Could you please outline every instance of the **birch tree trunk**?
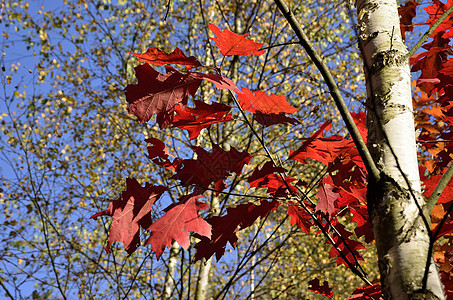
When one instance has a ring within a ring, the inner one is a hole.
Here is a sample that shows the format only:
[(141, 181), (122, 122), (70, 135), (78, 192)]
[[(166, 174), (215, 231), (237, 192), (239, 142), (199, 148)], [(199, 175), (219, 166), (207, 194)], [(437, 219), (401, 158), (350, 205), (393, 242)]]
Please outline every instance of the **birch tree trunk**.
[[(370, 182), (368, 188), (368, 207), (376, 240), (382, 288), (385, 299), (445, 299), (438, 272), (433, 259), (427, 264), (428, 252), (430, 240), (429, 234), (430, 224), (429, 213), (423, 216), (424, 199), (421, 194), (421, 189), (418, 168), (416, 142), (412, 106), (409, 61), (406, 55), (408, 51), (401, 38), (397, 2), (393, 0), (356, 0), (358, 18), (359, 44), (364, 60), (367, 89), (367, 111), (368, 147), (381, 173), (381, 180), (377, 182)], [(427, 280), (423, 279), (426, 265), (430, 265)]]
[(170, 250), (170, 255), (169, 257), (167, 270), (165, 280), (163, 292), (162, 297), (162, 299), (171, 299), (171, 297), (175, 284), (174, 276), (176, 268), (179, 251), (179, 245), (175, 242), (177, 241), (173, 241), (172, 246)]

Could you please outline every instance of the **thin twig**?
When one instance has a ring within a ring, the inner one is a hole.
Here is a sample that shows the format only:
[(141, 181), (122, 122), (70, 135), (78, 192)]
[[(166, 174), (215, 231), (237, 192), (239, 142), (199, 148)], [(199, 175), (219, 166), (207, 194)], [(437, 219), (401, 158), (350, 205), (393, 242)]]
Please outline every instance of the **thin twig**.
[(288, 45), (292, 45), (299, 44), (299, 42), (285, 42), (287, 43), (283, 43), (272, 45), (265, 47), (260, 48), (260, 50), (267, 50), (271, 49), (275, 47), (279, 47)]
[(166, 12), (164, 17), (164, 21), (166, 22), (170, 9), (171, 4), (171, 0), (168, 0), (166, 8)]
[(5, 285), (4, 285), (2, 280), (0, 280), (0, 284), (3, 288), (5, 290), (6, 294), (10, 299), (14, 300), (14, 298)]
[(439, 26), (453, 11), (453, 6), (452, 6), (446, 10), (439, 18), (424, 34), (420, 39), (412, 48), (406, 55), (406, 59), (412, 57), (410, 56), (414, 55), (417, 50), (427, 41), (430, 36)]

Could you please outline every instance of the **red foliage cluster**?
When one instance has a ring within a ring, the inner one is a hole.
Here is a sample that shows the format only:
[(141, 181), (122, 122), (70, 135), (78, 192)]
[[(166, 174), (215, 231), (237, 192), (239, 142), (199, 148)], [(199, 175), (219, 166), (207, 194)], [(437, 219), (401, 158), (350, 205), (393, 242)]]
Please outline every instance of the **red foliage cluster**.
[[(366, 199), (367, 171), (352, 140), (338, 135), (326, 135), (332, 124), (326, 122), (310, 137), (302, 140), (299, 149), (291, 150), (288, 160), (303, 164), (312, 159), (325, 166), (325, 176), (316, 183), (318, 202), (302, 197), (301, 185), (308, 189), (314, 188), (286, 174), (286, 169), (269, 160), (254, 170), (247, 180), (251, 188), (264, 189), (271, 201), (261, 199), (260, 204), (246, 203), (228, 209), (225, 215), (202, 219), (198, 212), (209, 207), (201, 199), (206, 190), (213, 188), (218, 193), (226, 188), (225, 180), (233, 173), (241, 174), (243, 168), (253, 157), (246, 152), (241, 152), (232, 147), (227, 152), (213, 143), (211, 152), (199, 147), (192, 147), (197, 159), (172, 158), (164, 143), (156, 138), (147, 138), (149, 158), (156, 164), (174, 172), (173, 178), (182, 184), (195, 187), (191, 194), (182, 197), (164, 210), (165, 214), (155, 222), (151, 221), (151, 206), (166, 191), (165, 187), (146, 184), (144, 188), (134, 179), (127, 179), (127, 188), (119, 199), (110, 203), (108, 209), (92, 216), (94, 218), (103, 215), (113, 216), (113, 220), (106, 248), (109, 253), (112, 242), (124, 242), (128, 254), (135, 251), (140, 243), (140, 226), (151, 233), (144, 244), (150, 244), (158, 259), (174, 240), (184, 248), (188, 248), (190, 231), (200, 239), (194, 259), (209, 258), (215, 254), (217, 259), (221, 258), (228, 243), (235, 248), (237, 244), (237, 231), (249, 227), (260, 217), (264, 217), (281, 205), (286, 205), (291, 224), (296, 226), (306, 233), (315, 225), (331, 236), (332, 248), (328, 255), (337, 258), (337, 264), (356, 267), (361, 257), (358, 250), (366, 248), (356, 239), (363, 236), (368, 243), (374, 240), (368, 218)], [(213, 82), (218, 89), (227, 89), (237, 95), (238, 108), (253, 114), (256, 121), (265, 127), (277, 124), (299, 124), (297, 118), (286, 116), (298, 110), (291, 106), (283, 95), (268, 95), (262, 91), (251, 91), (244, 87), (238, 87), (229, 79), (219, 73), (202, 73), (191, 70), (203, 66), (195, 57), (188, 57), (178, 48), (168, 54), (152, 46), (144, 54), (133, 54), (145, 63), (135, 68), (138, 83), (127, 86), (125, 91), (130, 113), (135, 115), (140, 122), (148, 122), (154, 115), (161, 128), (172, 126), (188, 131), (190, 140), (196, 138), (203, 129), (208, 129), (214, 124), (233, 121), (231, 107), (221, 103), (208, 103), (194, 100), (195, 107), (187, 107), (189, 97), (194, 96), (203, 81)], [(423, 151), (434, 155), (423, 160), (423, 172), (428, 172), (431, 177), (422, 176), (426, 188), (425, 194), (430, 195), (440, 175), (453, 158), (453, 138), (452, 134), (453, 108), (449, 100), (453, 98), (453, 61), (447, 58), (450, 54), (451, 21), (448, 17), (444, 24), (433, 33), (431, 42), (424, 45), (425, 52), (415, 54), (411, 59), (412, 71), (422, 71), (417, 84), (423, 95), (413, 101), (418, 113), (416, 117)], [(263, 54), (262, 45), (226, 29), (222, 30), (210, 23), (209, 28), (217, 36), (213, 39), (223, 56)], [(444, 217), (446, 212), (453, 204), (451, 199), (441, 197), (433, 213), (434, 233), (452, 241), (453, 220)], [(435, 257), (441, 265), (442, 277), (450, 281), (453, 266), (453, 253), (450, 247), (438, 247)], [(413, 29), (412, 21), (418, 3), (409, 0), (400, 10), (402, 34)], [(377, 299), (381, 293), (379, 285), (356, 289), (351, 299)], [(426, 10), (430, 16), (428, 23), (432, 24), (452, 3), (445, 5), (436, 0)], [(317, 278), (309, 282), (310, 290), (332, 298), (333, 292), (326, 281), (322, 286)], [(366, 139), (365, 113), (352, 114), (361, 135)], [(357, 224), (354, 230), (356, 238), (340, 221), (338, 217), (348, 218)], [(149, 65), (166, 65), (166, 74), (161, 74)], [(180, 72), (168, 64), (184, 65), (186, 70)], [(443, 123), (433, 128), (432, 121)], [(287, 200), (290, 195), (299, 200)]]

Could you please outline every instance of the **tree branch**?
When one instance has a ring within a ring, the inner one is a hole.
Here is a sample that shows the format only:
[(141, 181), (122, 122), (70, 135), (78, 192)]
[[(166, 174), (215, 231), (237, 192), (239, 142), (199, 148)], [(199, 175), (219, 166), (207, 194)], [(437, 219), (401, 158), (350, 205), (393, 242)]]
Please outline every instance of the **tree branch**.
[(4, 285), (2, 280), (0, 280), (0, 284), (5, 291), (6, 294), (9, 298), (14, 300), (14, 298), (5, 285)]
[(430, 196), (427, 200), (425, 207), (425, 211), (429, 213), (431, 212), (437, 201), (440, 197), (443, 191), (450, 181), (453, 176), (453, 163), (450, 165), (447, 170), (437, 184), (434, 190)]
[(439, 26), (453, 11), (453, 5), (445, 11), (439, 18), (424, 34), (420, 39), (412, 48), (406, 56), (406, 58), (410, 58), (422, 45), (424, 43), (428, 40), (429, 37)]
[(335, 102), (345, 124), (363, 160), (371, 180), (378, 181), (380, 178), (380, 172), (376, 166), (367, 147), (360, 134), (348, 109), (343, 99), (339, 89), (327, 66), (323, 61), (323, 60), (316, 51), (293, 14), (286, 4), (281, 0), (274, 0), (274, 1), (283, 15), (287, 20), (293, 30), (299, 39), (299, 42), (305, 50), (320, 72), (324, 79), (329, 89), (331, 95)]

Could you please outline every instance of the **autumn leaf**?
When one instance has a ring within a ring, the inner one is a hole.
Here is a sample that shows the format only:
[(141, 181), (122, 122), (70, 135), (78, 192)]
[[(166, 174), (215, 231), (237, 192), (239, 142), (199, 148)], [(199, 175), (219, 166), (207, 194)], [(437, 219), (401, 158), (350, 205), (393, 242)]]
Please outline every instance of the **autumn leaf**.
[(335, 202), (338, 198), (339, 196), (337, 192), (336, 193), (337, 188), (329, 183), (326, 183), (323, 181), (319, 184), (317, 196), (319, 198), (319, 202), (317, 204), (315, 209), (331, 215), (335, 212)]
[(334, 296), (334, 294), (332, 290), (329, 286), (327, 281), (324, 281), (323, 285), (321, 286), (318, 278), (316, 278), (314, 279), (309, 281), (308, 284), (309, 284), (308, 289), (313, 292), (315, 292), (324, 296), (329, 297), (329, 298)]
[(371, 223), (369, 221), (368, 210), (365, 205), (355, 205), (348, 210), (352, 215), (351, 221), (358, 223), (354, 231), (357, 237), (359, 238), (363, 236), (365, 237), (365, 243), (371, 243), (374, 239), (374, 234)]
[(367, 141), (367, 134), (368, 132), (366, 124), (366, 116), (364, 111), (360, 111), (359, 113), (352, 112), (351, 115), (362, 137), (365, 142)]
[(163, 142), (158, 139), (154, 138), (148, 138), (144, 141), (151, 145), (147, 146), (148, 153), (148, 158), (158, 165), (166, 167), (168, 169), (175, 169), (175, 165), (169, 161), (169, 154), (168, 150)]
[(341, 136), (335, 135), (328, 137), (324, 137), (323, 131), (330, 129), (330, 122), (325, 122), (318, 131), (314, 133), (311, 137), (305, 140), (299, 149), (295, 151), (291, 150), (290, 152), (289, 159), (305, 163), (307, 159), (313, 159), (318, 161), (325, 165), (332, 163), (338, 158), (345, 155), (354, 148), (354, 143), (350, 140), (345, 139)]
[(274, 113), (268, 114), (264, 114), (259, 111), (255, 113), (254, 118), (257, 122), (264, 126), (269, 126), (277, 124), (291, 124), (295, 125), (300, 123), (297, 119), (288, 117), (283, 113), (277, 114), (272, 114)]
[(183, 184), (190, 185), (192, 184), (202, 188), (207, 188), (211, 183), (215, 183), (215, 189), (218, 191), (222, 191), (225, 187), (223, 180), (229, 176), (232, 171), (239, 175), (242, 171), (243, 166), (249, 162), (252, 156), (246, 152), (241, 152), (232, 147), (229, 151), (225, 151), (217, 145), (213, 143), (213, 151), (209, 152), (200, 147), (193, 147), (194, 152), (197, 154), (197, 159), (185, 159), (181, 160), (181, 164), (176, 168), (176, 174), (172, 178), (180, 180)]
[(234, 83), (233, 81), (226, 77), (218, 74), (208, 73), (209, 74), (198, 72), (190, 72), (191, 76), (196, 79), (199, 79), (208, 81), (212, 83), (214, 83), (216, 88), (221, 90), (226, 89), (233, 91), (238, 90), (238, 88)]
[(352, 149), (338, 157), (331, 163), (329, 163), (329, 174), (331, 178), (334, 185), (343, 189), (350, 192), (357, 188), (361, 189), (363, 185), (367, 182), (367, 173), (362, 160), (356, 148), (352, 148)]
[(450, 236), (453, 232), (453, 222), (448, 222), (441, 225), (443, 226), (439, 229), (439, 227), (441, 224), (438, 224), (432, 231), (433, 234), (437, 232), (438, 232), (436, 236), (434, 236), (435, 240), (437, 240), (442, 237), (449, 234)]
[[(442, 175), (433, 175), (428, 178), (422, 174), (420, 175), (421, 179), (423, 182), (423, 195), (426, 197), (430, 197), (434, 190), (437, 184), (442, 177)], [(444, 189), (437, 202), (437, 204), (445, 204), (451, 201), (452, 201), (452, 199), (451, 195), (453, 195), (453, 181), (451, 180)]]
[(270, 175), (276, 173), (284, 173), (288, 171), (285, 168), (279, 167), (274, 166), (273, 162), (269, 161), (267, 161), (263, 166), (260, 170), (260, 168), (256, 168), (252, 174), (247, 180), (249, 183), (251, 187), (261, 188), (262, 187), (267, 187), (269, 183), (269, 180), (268, 175)]
[(174, 203), (163, 210), (167, 213), (145, 229), (151, 231), (151, 234), (144, 244), (151, 244), (151, 248), (156, 254), (157, 259), (159, 259), (166, 248), (170, 248), (173, 241), (175, 241), (186, 250), (190, 244), (189, 232), (194, 232), (201, 236), (209, 238), (211, 237), (211, 226), (197, 214), (199, 211), (210, 207), (206, 204), (198, 201), (201, 195), (194, 195), (192, 194), (181, 197), (178, 203)]
[(288, 210), (287, 212), (290, 217), (290, 221), (291, 225), (295, 225), (301, 229), (301, 230), (307, 234), (310, 234), (310, 229), (314, 224), (314, 223), (310, 215), (302, 208), (298, 205), (294, 204), (290, 204), (289, 206), (288, 204)]
[(253, 113), (260, 112), (263, 114), (280, 114), (284, 113), (293, 114), (298, 110), (294, 107), (290, 106), (283, 94), (278, 96), (274, 94), (268, 95), (264, 91), (259, 90), (254, 93), (248, 89), (242, 86), (241, 90), (237, 90), (238, 100), (242, 108)]
[(254, 55), (258, 56), (264, 54), (265, 50), (259, 50), (263, 44), (255, 42), (252, 40), (245, 38), (250, 34), (248, 33), (241, 35), (236, 34), (227, 29), (221, 30), (216, 26), (212, 24), (209, 24), (209, 28), (216, 36), (216, 38), (211, 38), (216, 44), (219, 48), (223, 56), (244, 55)]
[(157, 122), (161, 128), (167, 127), (173, 120), (174, 112), (174, 108), (176, 104), (186, 105), (189, 95), (194, 95), (201, 83), (201, 80), (192, 76), (190, 72), (187, 74), (183, 74), (171, 67), (166, 67), (166, 74), (160, 74), (147, 64), (143, 64), (135, 68), (136, 76), (138, 80), (138, 84), (132, 84), (127, 86), (125, 90), (126, 95), (126, 99), (129, 103), (128, 113), (136, 115), (141, 123), (147, 122), (155, 113), (157, 116)]
[(234, 249), (237, 245), (238, 238), (236, 234), (237, 230), (246, 228), (252, 225), (258, 217), (265, 217), (270, 212), (274, 210), (279, 206), (279, 202), (275, 200), (270, 202), (262, 199), (260, 205), (256, 205), (252, 203), (242, 204), (235, 207), (227, 209), (227, 214), (223, 216), (215, 216), (207, 219), (207, 222), (212, 225), (212, 238), (210, 239), (199, 237), (201, 241), (195, 245), (197, 252), (195, 256), (195, 261), (205, 258), (208, 259), (215, 253), (218, 261), (223, 255), (228, 242)]
[(407, 31), (412, 32), (414, 27), (412, 23), (412, 19), (416, 16), (416, 9), (419, 4), (419, 3), (415, 1), (409, 0), (410, 1), (406, 1), (405, 5), (400, 6), (398, 9), (398, 13), (400, 16), (400, 28), (402, 37), (405, 41), (405, 34)]
[(288, 176), (284, 177), (284, 181), (278, 173), (282, 173), (286, 172), (286, 169), (279, 167), (275, 167), (272, 162), (268, 161), (263, 165), (262, 169), (256, 168), (252, 174), (248, 179), (251, 188), (266, 188), (268, 193), (276, 197), (282, 196), (286, 196), (287, 190), (287, 183), (290, 188), (292, 192), (297, 192), (297, 188), (290, 184), (297, 179)]
[(438, 33), (433, 37), (433, 41), (422, 46), (426, 51), (414, 54), (410, 59), (410, 63), (412, 66), (411, 71), (413, 72), (422, 71), (417, 81), (417, 86), (420, 87), (430, 96), (435, 84), (440, 81), (437, 78), (443, 62), (446, 61), (450, 48), (448, 39), (442, 37), (442, 33)]
[(147, 51), (143, 54), (139, 54), (129, 53), (137, 57), (138, 57), (139, 61), (154, 65), (177, 64), (184, 65), (186, 68), (188, 70), (195, 67), (201, 66), (201, 63), (193, 56), (187, 57), (179, 48), (175, 48), (174, 52), (167, 53), (157, 48), (153, 47), (149, 47)]
[(90, 218), (95, 219), (100, 216), (106, 215), (114, 218), (109, 231), (109, 235), (107, 245), (105, 249), (107, 253), (111, 252), (110, 247), (113, 242), (124, 242), (125, 248), (128, 254), (132, 254), (137, 248), (140, 242), (139, 231), (140, 227), (145, 228), (151, 224), (151, 208), (153, 204), (168, 188), (161, 186), (155, 186), (148, 184), (143, 187), (134, 179), (126, 178), (126, 191), (123, 191), (121, 197), (114, 201), (110, 202), (107, 209), (91, 216)]
[(381, 299), (382, 293), (380, 284), (375, 284), (371, 286), (369, 286), (356, 288), (353, 293), (347, 300), (370, 300), (375, 299), (373, 300)]
[[(363, 258), (357, 250), (365, 249), (365, 246), (361, 242), (354, 240), (350, 239), (352, 233), (347, 230), (343, 224), (339, 223), (337, 219), (332, 219), (331, 223), (335, 228), (341, 238), (337, 235), (332, 236), (334, 242), (337, 247), (332, 246), (329, 252), (329, 257), (336, 257), (336, 264), (338, 265), (342, 264), (348, 266), (345, 259), (351, 262), (358, 260), (363, 260)], [(337, 251), (339, 250), (343, 255), (343, 256)], [(328, 240), (326, 243), (330, 243)]]
[(232, 121), (231, 112), (231, 107), (220, 103), (214, 102), (210, 105), (200, 101), (194, 100), (195, 108), (190, 108), (188, 107), (182, 108), (178, 105), (175, 110), (176, 114), (173, 120), (173, 126), (183, 129), (186, 129), (189, 133), (189, 138), (193, 139), (198, 136), (202, 129), (209, 128), (212, 124)]

